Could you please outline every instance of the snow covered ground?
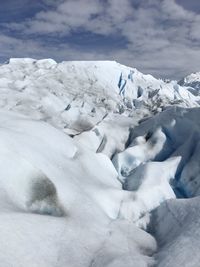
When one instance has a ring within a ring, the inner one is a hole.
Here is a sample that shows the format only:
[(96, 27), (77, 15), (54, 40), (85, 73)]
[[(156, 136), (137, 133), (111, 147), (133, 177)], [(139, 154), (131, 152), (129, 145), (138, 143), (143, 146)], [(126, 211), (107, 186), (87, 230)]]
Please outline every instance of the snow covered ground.
[(200, 240), (198, 232), (199, 221), (200, 169), (199, 165), (200, 151), (200, 97), (198, 91), (197, 76), (188, 78), (181, 82), (159, 80), (150, 75), (145, 75), (136, 70), (111, 61), (87, 62), (63, 62), (58, 64), (50, 59), (43, 60), (25, 59), (12, 59), (6, 64), (0, 65), (0, 237), (1, 241), (0, 252), (0, 266), (40, 267), (122, 267), (143, 266), (175, 267), (182, 266), (197, 267), (200, 260), (198, 251)]

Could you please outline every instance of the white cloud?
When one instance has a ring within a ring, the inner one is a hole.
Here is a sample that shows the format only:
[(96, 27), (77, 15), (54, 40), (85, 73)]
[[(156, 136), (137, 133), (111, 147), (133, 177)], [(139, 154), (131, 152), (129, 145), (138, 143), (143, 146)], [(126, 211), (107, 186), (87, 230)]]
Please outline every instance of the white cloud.
[[(200, 50), (199, 46), (200, 38), (200, 15), (184, 9), (173, 0), (109, 0), (105, 1), (99, 0), (74, 0), (56, 1), (57, 5), (50, 0), (42, 0), (52, 5), (50, 10), (39, 12), (32, 18), (20, 23), (14, 23), (4, 24), (7, 30), (12, 30), (24, 35), (25, 39), (30, 40), (33, 34), (41, 37), (41, 42), (33, 42), (36, 48), (37, 54), (43, 56), (47, 54), (59, 60), (63, 57), (63, 59), (102, 59), (115, 59), (123, 63), (138, 67), (141, 71), (150, 72), (157, 75), (176, 77), (200, 69)], [(112, 45), (102, 49), (102, 54), (100, 48), (93, 47), (90, 52), (86, 52), (81, 46), (75, 49), (61, 41), (57, 49), (51, 44), (46, 44), (48, 53), (45, 52), (43, 38), (50, 36), (56, 39), (60, 37), (73, 36), (77, 31), (88, 32), (92, 34), (99, 34), (106, 37), (115, 36), (124, 40), (124, 48), (113, 49)]]

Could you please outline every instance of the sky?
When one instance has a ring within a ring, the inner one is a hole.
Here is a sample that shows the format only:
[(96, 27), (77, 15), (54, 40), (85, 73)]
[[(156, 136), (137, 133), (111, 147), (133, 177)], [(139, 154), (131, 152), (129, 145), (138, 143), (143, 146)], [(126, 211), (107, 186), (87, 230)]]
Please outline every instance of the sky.
[(0, 10), (0, 62), (2, 63), (13, 57), (52, 58), (58, 62), (68, 60), (114, 60), (120, 63), (136, 68), (144, 73), (149, 73), (157, 77), (175, 79), (179, 79), (193, 72), (200, 71), (200, 0), (7, 0), (1, 1)]

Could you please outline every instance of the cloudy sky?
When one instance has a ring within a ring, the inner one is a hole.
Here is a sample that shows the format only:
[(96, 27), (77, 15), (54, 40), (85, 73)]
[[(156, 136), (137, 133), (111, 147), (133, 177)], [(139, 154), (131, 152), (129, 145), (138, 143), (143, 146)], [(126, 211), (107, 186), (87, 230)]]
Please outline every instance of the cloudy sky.
[(52, 58), (59, 62), (65, 60), (115, 60), (123, 64), (135, 67), (145, 73), (150, 73), (158, 77), (178, 79), (189, 73), (200, 70), (200, 0), (7, 0), (1, 1), (0, 10), (0, 62), (3, 62), (12, 57)]

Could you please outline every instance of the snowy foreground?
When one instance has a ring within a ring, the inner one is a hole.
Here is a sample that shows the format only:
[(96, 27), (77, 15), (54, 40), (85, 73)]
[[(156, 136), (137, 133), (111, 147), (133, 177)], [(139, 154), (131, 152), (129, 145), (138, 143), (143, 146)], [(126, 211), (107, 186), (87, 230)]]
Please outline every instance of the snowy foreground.
[(110, 61), (94, 62), (65, 62), (57, 64), (54, 60), (11, 59), (8, 63), (0, 66), (0, 235), (1, 242), (0, 251), (0, 267), (143, 267), (148, 266), (171, 267), (198, 267), (200, 260), (200, 204), (200, 73), (192, 74), (179, 82), (158, 80), (150, 75), (145, 75), (134, 69)]

